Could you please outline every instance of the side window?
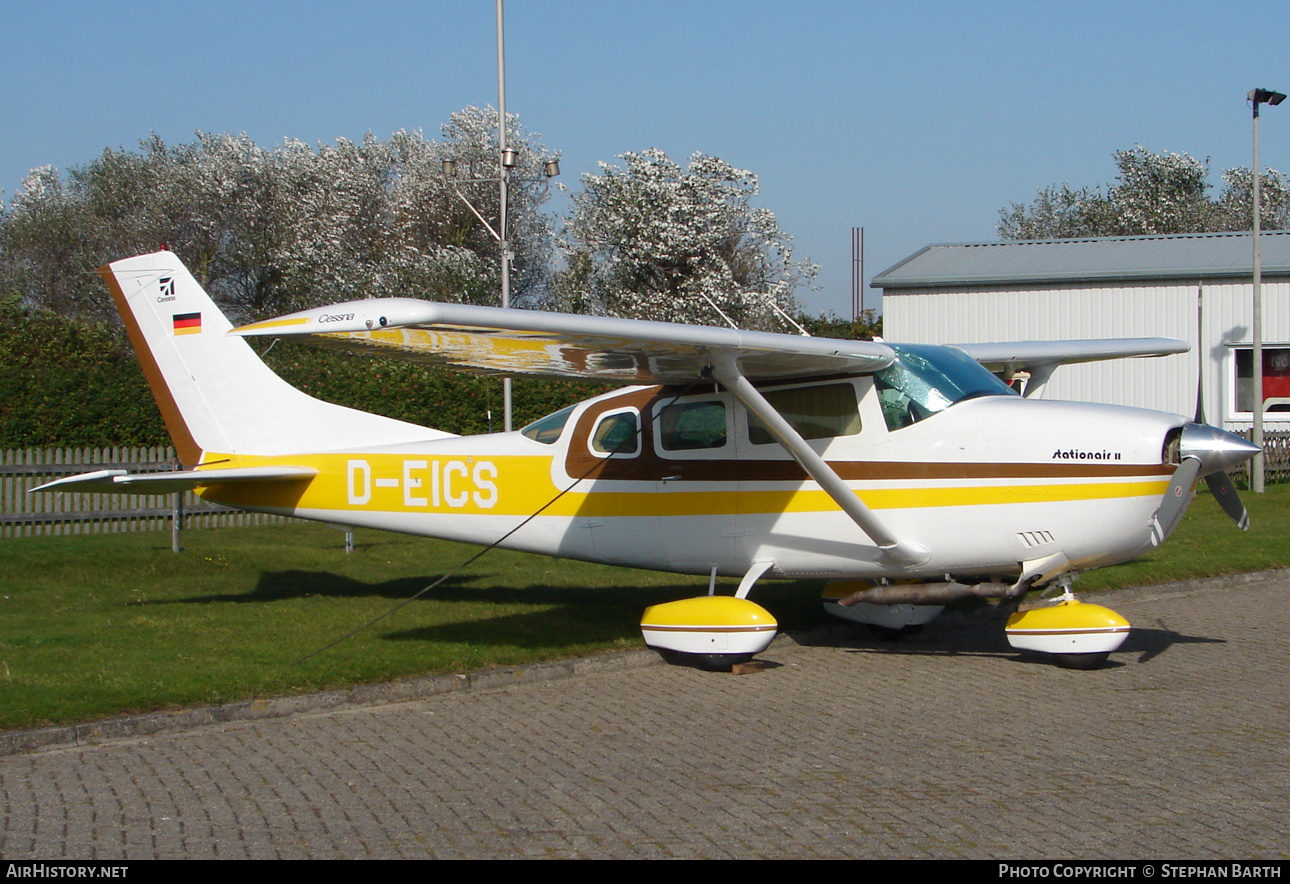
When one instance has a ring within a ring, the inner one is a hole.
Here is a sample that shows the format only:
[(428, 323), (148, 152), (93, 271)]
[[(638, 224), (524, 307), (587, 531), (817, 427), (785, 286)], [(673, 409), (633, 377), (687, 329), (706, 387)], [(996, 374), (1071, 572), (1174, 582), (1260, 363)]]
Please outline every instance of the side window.
[(659, 431), (661, 448), (665, 451), (679, 451), (717, 449), (725, 446), (727, 437), (725, 404), (720, 401), (677, 402), (664, 406), (659, 413)]
[(892, 385), (887, 379), (875, 375), (875, 382), (885, 421), (889, 432), (901, 429), (927, 417), (931, 414), (923, 409), (906, 393), (898, 387)]
[(602, 457), (616, 456), (623, 457), (637, 456), (640, 451), (640, 421), (638, 413), (634, 410), (630, 410), (603, 415), (593, 429), (589, 443), (593, 454)]
[(570, 406), (528, 425), (520, 430), (523, 435), (540, 443), (550, 445), (558, 441), (566, 423), (575, 406)]
[[(851, 383), (843, 383), (763, 392), (764, 397), (804, 439), (816, 439), (855, 435), (862, 429), (855, 389)], [(768, 428), (756, 415), (748, 413), (749, 439), (753, 444), (769, 444), (775, 441)]]

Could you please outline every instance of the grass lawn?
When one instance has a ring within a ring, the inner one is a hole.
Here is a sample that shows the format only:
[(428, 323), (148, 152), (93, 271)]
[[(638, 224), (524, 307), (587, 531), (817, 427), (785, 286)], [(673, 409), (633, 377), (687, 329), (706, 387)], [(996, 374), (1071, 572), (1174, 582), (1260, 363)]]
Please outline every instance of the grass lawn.
[[(647, 605), (706, 592), (706, 579), (617, 568), (496, 551), (397, 613), (301, 664), (294, 661), (386, 612), (471, 556), (475, 547), (360, 530), (355, 551), (346, 556), (341, 533), (319, 525), (185, 532), (183, 553), (171, 554), (168, 532), (0, 540), (0, 730), (74, 722), (130, 712), (290, 694), (437, 672), (463, 671), (644, 646), (637, 625)], [(1253, 525), (1244, 535), (1229, 523), (1206, 493), (1201, 493), (1173, 538), (1160, 550), (1136, 562), (1083, 575), (1076, 588), (1083, 591), (1290, 566), (1290, 486), (1273, 486), (1265, 495), (1244, 494)], [(789, 630), (823, 622), (818, 582), (768, 581), (752, 593)]]

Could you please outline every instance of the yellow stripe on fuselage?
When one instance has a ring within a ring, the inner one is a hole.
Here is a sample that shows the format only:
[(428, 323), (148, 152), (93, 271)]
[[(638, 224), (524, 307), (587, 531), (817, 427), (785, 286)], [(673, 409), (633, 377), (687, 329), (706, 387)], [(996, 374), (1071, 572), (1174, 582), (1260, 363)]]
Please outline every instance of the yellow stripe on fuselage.
[[(837, 506), (824, 491), (795, 482), (778, 489), (734, 489), (686, 490), (686, 482), (639, 482), (640, 490), (623, 490), (624, 482), (615, 482), (616, 490), (597, 490), (592, 482), (581, 483), (552, 503), (561, 490), (552, 480), (551, 456), (483, 456), (455, 455), (327, 454), (257, 458), (231, 458), (218, 465), (223, 468), (290, 464), (317, 468), (319, 476), (299, 482), (213, 484), (199, 489), (203, 497), (228, 505), (252, 508), (527, 516), (545, 506), (544, 515), (571, 517), (680, 516), (836, 511)], [(857, 488), (856, 493), (871, 509), (912, 509), (934, 507), (981, 506), (1163, 496), (1169, 481), (1164, 477), (1152, 476), (1110, 481), (1087, 478), (964, 484), (927, 484)]]

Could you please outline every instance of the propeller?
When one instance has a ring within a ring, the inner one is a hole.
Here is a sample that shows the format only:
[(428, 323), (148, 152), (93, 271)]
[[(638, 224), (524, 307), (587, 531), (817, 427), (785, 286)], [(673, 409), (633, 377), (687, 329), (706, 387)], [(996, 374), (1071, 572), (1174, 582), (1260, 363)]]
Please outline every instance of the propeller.
[(1249, 515), (1226, 471), (1252, 458), (1261, 449), (1239, 436), (1219, 429), (1206, 422), (1203, 405), (1203, 355), (1201, 329), (1202, 306), (1198, 298), (1198, 347), (1200, 363), (1198, 377), (1196, 414), (1194, 422), (1184, 425), (1180, 440), (1180, 464), (1173, 477), (1153, 521), (1152, 530), (1152, 544), (1159, 545), (1175, 529), (1192, 497), (1196, 480), (1203, 477), (1209, 489), (1223, 510), (1241, 530), (1249, 530)]

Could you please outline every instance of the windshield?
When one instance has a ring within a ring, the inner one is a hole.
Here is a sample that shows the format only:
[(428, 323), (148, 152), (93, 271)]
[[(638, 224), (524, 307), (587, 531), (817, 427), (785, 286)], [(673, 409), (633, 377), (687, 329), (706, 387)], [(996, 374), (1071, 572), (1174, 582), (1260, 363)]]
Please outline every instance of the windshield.
[(875, 381), (888, 430), (895, 430), (913, 424), (966, 399), (987, 395), (1017, 395), (1010, 387), (960, 350), (948, 347), (929, 345), (890, 345), (897, 354), (897, 359), (891, 365), (875, 374)]

